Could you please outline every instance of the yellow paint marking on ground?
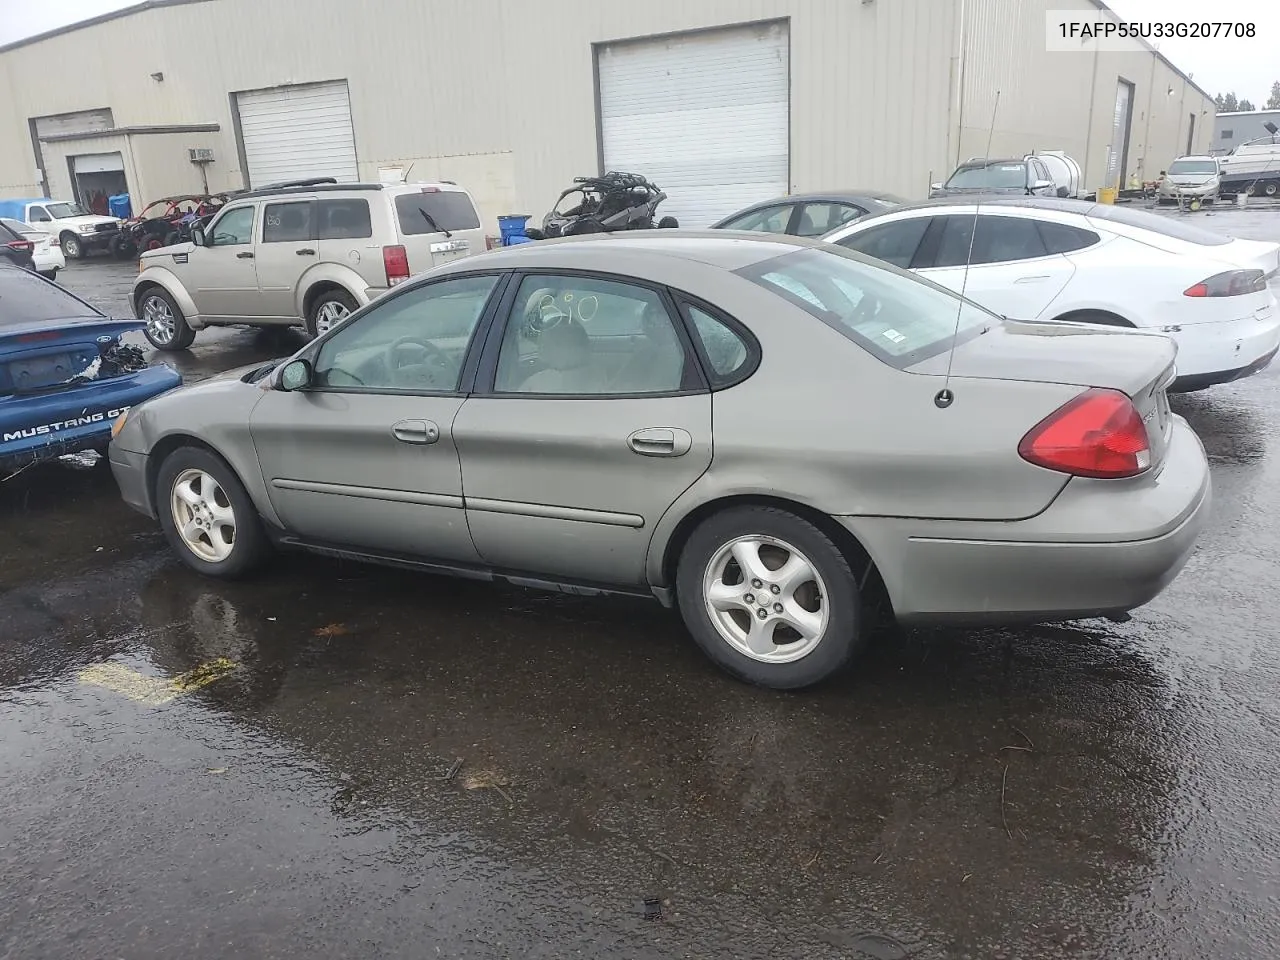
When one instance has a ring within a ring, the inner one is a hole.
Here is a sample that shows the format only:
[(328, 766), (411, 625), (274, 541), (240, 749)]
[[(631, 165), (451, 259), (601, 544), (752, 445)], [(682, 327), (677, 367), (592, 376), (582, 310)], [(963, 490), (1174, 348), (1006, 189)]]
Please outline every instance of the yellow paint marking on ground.
[(102, 687), (144, 704), (152, 706), (163, 706), (183, 695), (205, 687), (231, 672), (237, 665), (226, 658), (217, 658), (173, 679), (148, 676), (123, 665), (114, 663), (95, 664), (80, 671), (79, 678), (80, 682)]

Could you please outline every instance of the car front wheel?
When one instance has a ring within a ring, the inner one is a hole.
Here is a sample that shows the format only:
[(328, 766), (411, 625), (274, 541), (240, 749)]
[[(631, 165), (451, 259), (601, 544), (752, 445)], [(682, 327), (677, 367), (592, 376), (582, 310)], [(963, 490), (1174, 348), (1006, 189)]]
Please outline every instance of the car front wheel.
[(677, 596), (685, 625), (706, 654), (725, 671), (752, 684), (775, 689), (798, 689), (821, 682), (845, 668), (865, 645), (860, 592), (848, 559), (828, 535), (807, 520), (773, 507), (735, 507), (710, 517), (695, 530), (683, 548), (677, 570)]
[(187, 323), (184, 316), (169, 294), (156, 285), (146, 290), (139, 299), (138, 317), (145, 323), (144, 334), (152, 345), (161, 351), (177, 351), (187, 349), (195, 338), (195, 332)]
[(243, 576), (259, 566), (270, 553), (270, 546), (253, 502), (233, 471), (222, 459), (206, 449), (188, 446), (179, 448), (165, 458), (158, 472), (155, 501), (161, 527), (171, 546), (186, 565), (202, 574), (227, 579)]
[(73, 234), (65, 233), (60, 237), (60, 246), (64, 256), (68, 260), (79, 259), (83, 254), (83, 248), (79, 238)]

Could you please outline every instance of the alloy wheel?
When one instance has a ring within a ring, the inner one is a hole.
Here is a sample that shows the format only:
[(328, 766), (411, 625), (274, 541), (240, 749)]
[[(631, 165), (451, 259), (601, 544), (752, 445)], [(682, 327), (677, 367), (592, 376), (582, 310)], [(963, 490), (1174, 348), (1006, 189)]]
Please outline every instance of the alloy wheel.
[(315, 325), (317, 335), (323, 335), (351, 314), (348, 309), (342, 302), (331, 300), (322, 304), (317, 311)]
[(166, 345), (173, 341), (176, 334), (176, 321), (172, 310), (167, 302), (159, 296), (153, 295), (145, 298), (143, 302), (143, 319), (146, 325), (148, 337), (157, 345)]
[(192, 468), (182, 471), (174, 481), (171, 493), (171, 507), (176, 530), (185, 546), (200, 559), (214, 563), (225, 560), (235, 547), (236, 523), (234, 509), (226, 492), (214, 477), (206, 471)]
[(755, 660), (772, 664), (791, 663), (811, 654), (824, 638), (830, 618), (825, 582), (814, 564), (794, 546), (777, 538), (753, 535), (737, 538), (722, 546), (712, 557), (703, 575), (703, 598), (706, 612), (721, 637), (735, 650)]

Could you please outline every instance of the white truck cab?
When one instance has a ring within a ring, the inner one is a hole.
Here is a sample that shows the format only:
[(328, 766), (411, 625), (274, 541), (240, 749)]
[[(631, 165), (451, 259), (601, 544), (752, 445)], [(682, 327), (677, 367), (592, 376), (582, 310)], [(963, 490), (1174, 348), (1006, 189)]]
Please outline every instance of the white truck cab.
[(66, 260), (81, 258), (87, 251), (106, 250), (119, 231), (121, 222), (118, 218), (93, 214), (85, 210), (77, 203), (44, 198), (0, 201), (0, 215), (22, 221), (39, 231), (48, 234), (60, 247)]

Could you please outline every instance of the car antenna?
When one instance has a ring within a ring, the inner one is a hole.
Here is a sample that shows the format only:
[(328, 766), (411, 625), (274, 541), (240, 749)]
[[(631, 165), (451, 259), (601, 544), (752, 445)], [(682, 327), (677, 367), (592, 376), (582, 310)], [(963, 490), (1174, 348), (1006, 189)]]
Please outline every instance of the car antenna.
[(954, 403), (954, 394), (949, 385), (957, 340), (964, 309), (966, 305), (964, 298), (971, 264), (979, 217), (980, 203), (976, 203), (973, 215), (973, 221), (966, 258), (964, 275), (962, 279), (952, 339), (948, 354), (947, 366), (943, 386), (935, 395), (934, 402), (939, 409), (948, 409)]
[(991, 147), (1001, 91), (997, 89), (995, 95), (995, 100), (993, 108), (992, 120), (989, 129), (986, 153), (986, 157), (990, 159), (991, 153)]

